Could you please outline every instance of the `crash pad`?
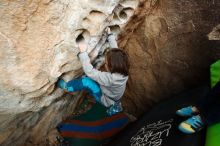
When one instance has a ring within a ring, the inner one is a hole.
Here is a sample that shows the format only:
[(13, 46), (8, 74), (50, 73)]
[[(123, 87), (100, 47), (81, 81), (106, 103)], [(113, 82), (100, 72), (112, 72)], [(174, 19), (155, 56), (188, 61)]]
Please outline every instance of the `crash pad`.
[[(207, 130), (206, 142), (206, 146), (220, 146), (220, 123), (216, 123), (218, 124), (210, 125)], [(211, 65), (210, 69), (211, 79), (210, 78), (211, 82), (211, 86), (214, 87), (217, 83), (218, 82), (220, 81), (220, 60), (217, 61)]]
[(213, 125), (208, 127), (206, 141), (206, 146), (220, 146), (220, 123)]
[(157, 105), (150, 111), (146, 113), (138, 120), (134, 123), (130, 124), (121, 132), (117, 135), (115, 137), (111, 142), (106, 145), (109, 146), (140, 146), (142, 145), (151, 146), (204, 146), (205, 142), (206, 129), (204, 129), (199, 132), (192, 135), (188, 135), (184, 134), (178, 130), (178, 126), (185, 118), (180, 117), (175, 114), (176, 110), (186, 106), (198, 103), (199, 101), (207, 95), (209, 88), (207, 87), (202, 87), (189, 91), (188, 91), (174, 97), (167, 101), (162, 102)]
[(91, 108), (91, 109), (84, 113), (77, 116), (74, 115), (69, 117), (63, 121), (58, 125), (58, 130), (61, 134), (68, 146), (99, 146), (110, 138), (122, 129), (128, 124), (129, 120), (127, 116), (122, 112), (114, 115), (112, 116), (108, 116), (106, 112), (106, 107), (105, 107), (99, 103), (95, 103)]
[(213, 87), (218, 83), (216, 82), (220, 81), (220, 60), (217, 61), (211, 65), (210, 70), (211, 80), (210, 78), (211, 82), (211, 87)]

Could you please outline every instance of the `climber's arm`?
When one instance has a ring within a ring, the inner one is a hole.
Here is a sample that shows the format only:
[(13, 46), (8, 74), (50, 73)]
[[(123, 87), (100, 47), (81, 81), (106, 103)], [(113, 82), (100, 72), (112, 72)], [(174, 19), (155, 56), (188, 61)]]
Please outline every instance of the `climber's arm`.
[(87, 46), (85, 42), (80, 42), (82, 43), (79, 43), (80, 54), (78, 56), (80, 60), (80, 61), (82, 64), (83, 69), (86, 75), (97, 82), (101, 85), (105, 85), (107, 86), (111, 84), (111, 80), (112, 76), (111, 73), (107, 72), (102, 72), (98, 70), (93, 67), (90, 61), (90, 59), (87, 52), (86, 53), (87, 47)]
[(112, 48), (118, 48), (117, 42), (114, 34), (110, 33), (108, 36), (108, 41), (111, 49)]
[(111, 48), (118, 48), (117, 41), (116, 42), (116, 37), (113, 33), (112, 31), (111, 33), (111, 30), (108, 26), (106, 29), (108, 36), (107, 40), (108, 40), (110, 47)]
[(82, 52), (84, 53), (80, 53), (79, 56), (80, 60), (82, 64), (83, 69), (86, 75), (97, 82), (101, 85), (107, 85), (107, 86), (111, 84), (111, 73), (107, 72), (103, 72), (98, 70), (94, 68), (90, 62), (90, 59), (87, 52)]

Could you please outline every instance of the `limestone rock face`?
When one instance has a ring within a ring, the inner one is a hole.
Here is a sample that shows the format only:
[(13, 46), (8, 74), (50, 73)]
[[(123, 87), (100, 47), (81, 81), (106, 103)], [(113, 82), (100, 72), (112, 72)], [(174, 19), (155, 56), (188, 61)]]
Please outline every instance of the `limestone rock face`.
[[(88, 50), (92, 59), (95, 59), (99, 52), (107, 47), (106, 38), (104, 31), (108, 25), (116, 36), (120, 32), (129, 20), (138, 5), (138, 0), (129, 0), (125, 1), (113, 0), (109, 1), (103, 0), (30, 0), (20, 1), (0, 0), (0, 7), (0, 76), (0, 145), (24, 145), (25, 142), (31, 145), (41, 143), (45, 138), (48, 133), (49, 129), (54, 128), (61, 119), (72, 112), (78, 99), (78, 93), (71, 98), (69, 95), (63, 95), (63, 91), (56, 89), (55, 84), (58, 78), (62, 76), (67, 81), (78, 76), (82, 75), (81, 65), (77, 57), (78, 50), (77, 47), (77, 41), (81, 41), (82, 38), (89, 43)], [(30, 141), (26, 141), (27, 137)]]
[[(220, 44), (216, 41), (209, 41), (211, 40), (219, 40), (219, 25), (220, 19), (219, 15), (220, 11), (220, 1), (212, 1), (176, 0), (157, 0), (153, 2), (149, 1), (143, 3), (138, 11), (140, 14), (134, 17), (126, 28), (125, 32), (132, 28), (135, 23), (141, 23), (133, 33), (123, 33), (120, 42), (121, 46), (125, 47), (126, 51), (128, 52), (131, 63), (131, 68), (130, 77), (125, 96), (123, 99), (123, 104), (128, 112), (136, 115), (140, 115), (156, 103), (169, 97), (173, 97), (178, 93), (188, 89), (194, 88), (201, 85), (209, 85), (209, 66), (215, 59), (219, 58)], [(125, 39), (126, 37), (130, 38), (129, 40)]]

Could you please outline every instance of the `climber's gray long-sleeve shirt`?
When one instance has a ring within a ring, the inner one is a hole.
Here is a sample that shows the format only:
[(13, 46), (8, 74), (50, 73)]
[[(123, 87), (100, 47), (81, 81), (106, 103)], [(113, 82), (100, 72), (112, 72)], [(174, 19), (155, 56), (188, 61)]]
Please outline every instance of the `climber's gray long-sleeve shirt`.
[[(86, 75), (97, 82), (99, 84), (102, 91), (102, 95), (101, 100), (102, 104), (103, 104), (107, 107), (108, 107), (115, 103), (115, 101), (119, 101), (122, 96), (124, 93), (126, 87), (126, 83), (128, 79), (128, 76), (125, 76), (121, 74), (117, 73), (103, 72), (98, 70), (94, 68), (90, 62), (90, 59), (87, 52), (84, 52), (79, 54), (79, 57), (82, 64), (83, 69)], [(116, 43), (115, 38), (112, 34), (108, 37), (108, 41), (111, 48), (118, 48), (117, 41)]]

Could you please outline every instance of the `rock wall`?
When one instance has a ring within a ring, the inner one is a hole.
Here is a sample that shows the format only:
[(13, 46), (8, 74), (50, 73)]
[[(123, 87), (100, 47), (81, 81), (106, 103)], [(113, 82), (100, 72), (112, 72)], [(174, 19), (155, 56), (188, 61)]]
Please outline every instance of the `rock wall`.
[(77, 46), (77, 42), (84, 38), (89, 44), (88, 49), (92, 60), (96, 60), (96, 56), (100, 53), (107, 47), (106, 38), (104, 31), (108, 25), (116, 36), (130, 19), (139, 3), (137, 0), (129, 0), (125, 1), (113, 0), (109, 1), (105, 0), (29, 0), (22, 1), (18, 0), (13, 1), (7, 0), (0, 0), (0, 72), (0, 145), (29, 145), (37, 144), (44, 145), (49, 131), (57, 125), (64, 117), (73, 112), (79, 97), (79, 92), (72, 96), (63, 94), (62, 90), (56, 88), (55, 84), (58, 78), (62, 77), (67, 81), (78, 76), (82, 75), (81, 65), (77, 57), (78, 50)]
[[(122, 35), (120, 42), (121, 46), (125, 48), (129, 55), (131, 63), (131, 69), (128, 87), (124, 98), (123, 99), (123, 104), (128, 112), (136, 115), (140, 115), (158, 102), (174, 96), (178, 93), (204, 84), (209, 85), (209, 66), (215, 59), (220, 58), (220, 45), (219, 41), (210, 41), (207, 36), (209, 33), (209, 39), (216, 40), (219, 36), (219, 26), (216, 25), (220, 23), (220, 1), (206, 0), (197, 1), (189, 0), (156, 0), (154, 1), (148, 1), (142, 4), (139, 10), (140, 14), (132, 17), (132, 22), (127, 25), (126, 29)], [(134, 32), (128, 33), (135, 23), (136, 22), (141, 23)], [(127, 42), (126, 36), (130, 39)]]

